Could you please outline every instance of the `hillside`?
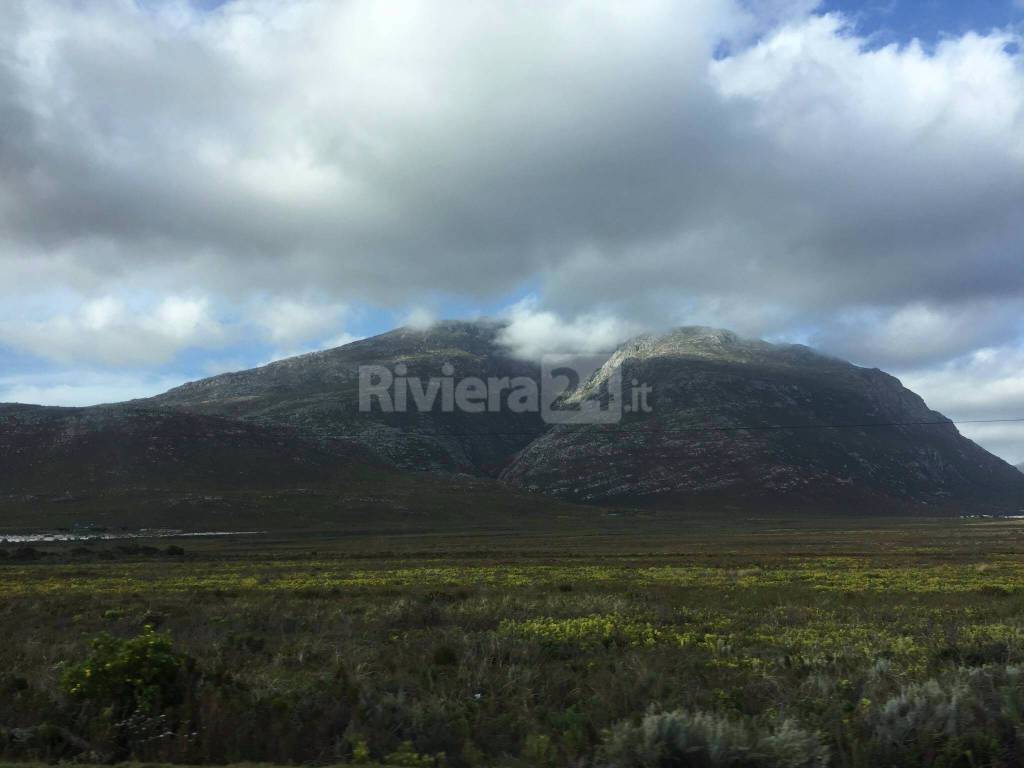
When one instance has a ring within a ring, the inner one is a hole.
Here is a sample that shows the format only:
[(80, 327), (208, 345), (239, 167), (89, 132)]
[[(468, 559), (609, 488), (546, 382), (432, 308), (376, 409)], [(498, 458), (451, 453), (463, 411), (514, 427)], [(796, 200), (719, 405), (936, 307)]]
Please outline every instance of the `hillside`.
[[(213, 416), (124, 405), (75, 409), (0, 403), (0, 531), (92, 525), (108, 528), (178, 528), (194, 530), (305, 529), (355, 531), (427, 531), (447, 529), (506, 528), (529, 524), (531, 517), (564, 514), (569, 506), (553, 499), (539, 506), (536, 497), (490, 479), (454, 474), (402, 473), (382, 464), (357, 444), (308, 438), (287, 427), (259, 424)], [(573, 514), (589, 514), (587, 508), (575, 504)]]
[(630, 501), (662, 507), (712, 502), (743, 507), (804, 507), (852, 511), (1016, 511), (1024, 507), (1024, 479), (1012, 467), (960, 435), (953, 424), (890, 375), (878, 370), (861, 368), (802, 347), (741, 339), (731, 332), (702, 328), (681, 328), (664, 335), (641, 337), (622, 346), (596, 375), (568, 398), (569, 403), (602, 396), (612, 372), (619, 371), (624, 381), (639, 380), (652, 388), (650, 413), (627, 414), (620, 425), (557, 425), (522, 451), (501, 476), (509, 482), (566, 498), (599, 503)]
[(103, 406), (88, 408), (64, 408), (21, 405), (0, 405), (0, 488), (7, 492), (48, 494), (202, 489), (206, 490), (267, 489), (340, 485), (358, 472), (370, 470), (374, 464), (364, 450), (352, 444), (325, 445), (286, 428), (260, 425), (205, 415), (130, 406)]
[(795, 510), (861, 513), (1017, 513), (1024, 505), (1024, 475), (959, 434), (955, 426), (886, 372), (858, 367), (801, 346), (775, 345), (708, 328), (680, 328), (663, 335), (638, 337), (619, 348), (598, 372), (564, 397), (560, 406), (571, 409), (583, 401), (604, 398), (614, 374), (632, 382), (650, 387), (650, 413), (626, 413), (618, 424), (547, 424), (539, 412), (470, 412), (441, 408), (391, 413), (359, 408), (359, 366), (376, 365), (426, 379), (454, 368), (454, 378), (538, 377), (538, 365), (517, 359), (500, 345), (501, 324), (450, 322), (425, 330), (402, 329), (329, 350), (186, 384), (157, 397), (120, 405), (81, 409), (0, 405), (0, 496), (163, 498), (222, 492), (230, 494), (264, 493), (229, 504), (186, 504), (188, 514), (201, 521), (203, 509), (288, 522), (304, 514), (295, 493), (315, 493), (305, 506), (318, 521), (335, 521), (352, 511), (445, 514), (456, 508), (485, 516), (500, 508), (515, 515), (559, 501), (668, 510)]
[(409, 378), (439, 377), (447, 363), (458, 377), (497, 378), (523, 376), (537, 379), (538, 366), (516, 359), (497, 343), (502, 324), (490, 322), (445, 322), (425, 331), (404, 328), (337, 348), (280, 361), (261, 367), (190, 383), (144, 402), (148, 405), (244, 419), (255, 423), (287, 425), (322, 440), (355, 440), (379, 458), (401, 469), (468, 472), (485, 476), (497, 475), (511, 456), (545, 430), (538, 413), (511, 413), (506, 408), (494, 413), (444, 412), (440, 406), (426, 412), (412, 409), (404, 413), (359, 412), (359, 366), (405, 367)]

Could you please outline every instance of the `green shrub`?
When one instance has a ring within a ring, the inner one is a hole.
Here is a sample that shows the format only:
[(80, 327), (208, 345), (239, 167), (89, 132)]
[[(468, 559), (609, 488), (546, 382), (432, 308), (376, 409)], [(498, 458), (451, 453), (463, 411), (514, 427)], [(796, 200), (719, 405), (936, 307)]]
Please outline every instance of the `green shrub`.
[(957, 766), (1015, 764), (1019, 755), (1018, 734), (1024, 721), (1024, 673), (1019, 667), (994, 667), (959, 670), (945, 680), (932, 680), (908, 686), (872, 713), (868, 720), (872, 745), (877, 758), (885, 763), (904, 765)]
[(417, 753), (412, 742), (407, 740), (402, 743), (397, 750), (385, 756), (385, 764), (406, 768), (443, 768), (447, 765), (446, 758), (443, 752), (432, 755)]
[(550, 737), (544, 734), (532, 734), (527, 736), (524, 742), (522, 753), (522, 758), (531, 766), (538, 768), (553, 765), (556, 758), (557, 752), (551, 742)]
[(736, 720), (712, 713), (679, 711), (669, 712), (650, 712), (637, 724), (630, 722), (620, 723), (611, 729), (600, 751), (599, 764), (608, 768), (816, 768), (828, 765), (828, 751), (816, 735), (802, 729), (789, 719), (773, 729), (759, 727), (750, 720)]
[(170, 635), (157, 632), (149, 625), (135, 638), (118, 639), (105, 632), (91, 641), (91, 654), (83, 661), (65, 668), (61, 680), (64, 691), (72, 698), (109, 711), (115, 717), (122, 717), (137, 712), (154, 715), (180, 703), (182, 698), (182, 676), (189, 664), (188, 658), (174, 651)]

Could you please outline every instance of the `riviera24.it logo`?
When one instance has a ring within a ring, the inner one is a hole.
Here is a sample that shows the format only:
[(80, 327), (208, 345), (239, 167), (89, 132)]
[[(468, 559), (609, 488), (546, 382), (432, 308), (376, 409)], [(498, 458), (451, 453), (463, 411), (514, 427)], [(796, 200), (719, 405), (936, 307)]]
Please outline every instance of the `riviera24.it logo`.
[(629, 393), (624, 393), (621, 369), (606, 365), (606, 358), (577, 355), (549, 355), (542, 359), (538, 376), (491, 377), (459, 376), (454, 366), (449, 363), (442, 364), (436, 376), (411, 375), (404, 363), (393, 366), (368, 365), (359, 367), (359, 408), (361, 412), (403, 413), (407, 412), (520, 413), (539, 413), (545, 422), (553, 424), (606, 424), (619, 422), (626, 411), (651, 411), (648, 397), (652, 389), (635, 381), (630, 382)]

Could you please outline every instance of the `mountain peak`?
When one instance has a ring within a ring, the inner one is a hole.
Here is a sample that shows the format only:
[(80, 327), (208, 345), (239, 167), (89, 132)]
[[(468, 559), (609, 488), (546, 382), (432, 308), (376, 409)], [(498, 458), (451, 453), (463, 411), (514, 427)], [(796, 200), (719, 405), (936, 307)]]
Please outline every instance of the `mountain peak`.
[(704, 326), (683, 326), (658, 334), (643, 334), (622, 344), (607, 361), (597, 378), (605, 377), (624, 364), (658, 360), (687, 360), (780, 367), (797, 367), (807, 369), (850, 372), (857, 369), (853, 365), (802, 345), (790, 344), (777, 344), (758, 339), (745, 338), (729, 330)]
[(501, 346), (502, 320), (441, 321), (426, 328), (407, 327), (331, 349), (185, 385), (148, 401), (87, 411), (2, 408), (0, 422), (8, 423), (0, 451), (8, 460), (12, 488), (76, 477), (84, 488), (109, 485), (157, 487), (178, 477), (185, 487), (216, 486), (218, 468), (231, 467), (233, 482), (326, 486), (344, 478), (340, 471), (382, 463), (398, 469), (462, 472), (501, 478), (510, 484), (577, 501), (645, 504), (671, 509), (695, 504), (790, 508), (801, 505), (849, 511), (1017, 511), (1024, 496), (1022, 474), (959, 435), (954, 426), (886, 373), (862, 368), (797, 345), (773, 344), (717, 328), (689, 326), (637, 337), (623, 344), (572, 398), (600, 399), (616, 367), (623, 382), (644, 383), (651, 407), (632, 409), (626, 388), (621, 422), (611, 428), (583, 423), (551, 426), (537, 408), (523, 412), (506, 407), (483, 412), (439, 407), (362, 408), (360, 397), (360, 366), (371, 365), (402, 372), (403, 381), (427, 381), (451, 364), (456, 377), (498, 381), (521, 377), (540, 381), (539, 366), (516, 358)]
[(486, 317), (470, 320), (457, 320), (449, 319), (435, 321), (426, 326), (404, 325), (389, 333), (428, 335), (432, 334), (451, 335), (465, 334), (476, 335), (485, 335), (498, 332), (508, 325), (507, 321), (499, 319)]
[[(685, 326), (657, 335), (643, 335), (623, 344), (597, 373), (565, 399), (568, 404), (605, 400), (613, 377), (622, 382), (624, 413), (614, 429), (582, 422), (550, 429), (519, 454), (501, 476), (507, 481), (580, 501), (603, 502), (626, 500), (670, 507), (697, 503), (789, 508), (799, 504), (855, 510), (907, 510), (959, 512), (972, 507), (1016, 512), (1024, 496), (1020, 473), (960, 435), (952, 424), (884, 371), (862, 368), (799, 345), (776, 344), (743, 338), (725, 329)], [(642, 384), (649, 396), (647, 409), (632, 410), (628, 383)]]

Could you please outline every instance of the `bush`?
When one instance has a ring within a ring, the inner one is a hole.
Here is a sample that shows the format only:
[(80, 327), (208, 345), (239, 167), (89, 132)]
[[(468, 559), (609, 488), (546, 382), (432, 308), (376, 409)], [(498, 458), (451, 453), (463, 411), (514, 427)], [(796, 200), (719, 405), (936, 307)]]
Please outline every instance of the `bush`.
[(90, 745), (62, 727), (46, 723), (32, 727), (11, 729), (0, 727), (0, 753), (24, 760), (55, 762), (67, 759), (75, 759), (83, 754), (90, 755)]
[(608, 733), (599, 755), (599, 764), (611, 768), (809, 768), (828, 765), (828, 751), (817, 736), (802, 729), (789, 719), (773, 729), (760, 728), (749, 720), (735, 720), (711, 713), (680, 711), (646, 714), (638, 725), (628, 722), (618, 724)]
[(933, 680), (909, 686), (886, 702), (869, 717), (870, 738), (877, 758), (890, 764), (909, 765), (947, 766), (990, 764), (1019, 764), (1019, 747), (1016, 736), (1024, 723), (1024, 674), (1019, 667), (996, 667), (962, 669), (943, 681)]
[(62, 688), (72, 698), (94, 706), (99, 709), (109, 709), (114, 717), (126, 717), (137, 712), (156, 716), (168, 708), (180, 704), (182, 699), (182, 679), (190, 664), (189, 659), (173, 650), (171, 636), (157, 632), (148, 625), (139, 636), (128, 639), (118, 639), (106, 633), (101, 634), (91, 642), (92, 653), (84, 661), (66, 668), (62, 676)]
[(399, 766), (403, 768), (442, 768), (447, 765), (445, 753), (438, 753), (433, 755), (417, 753), (411, 741), (404, 741), (398, 749), (385, 757), (385, 761), (388, 765)]

